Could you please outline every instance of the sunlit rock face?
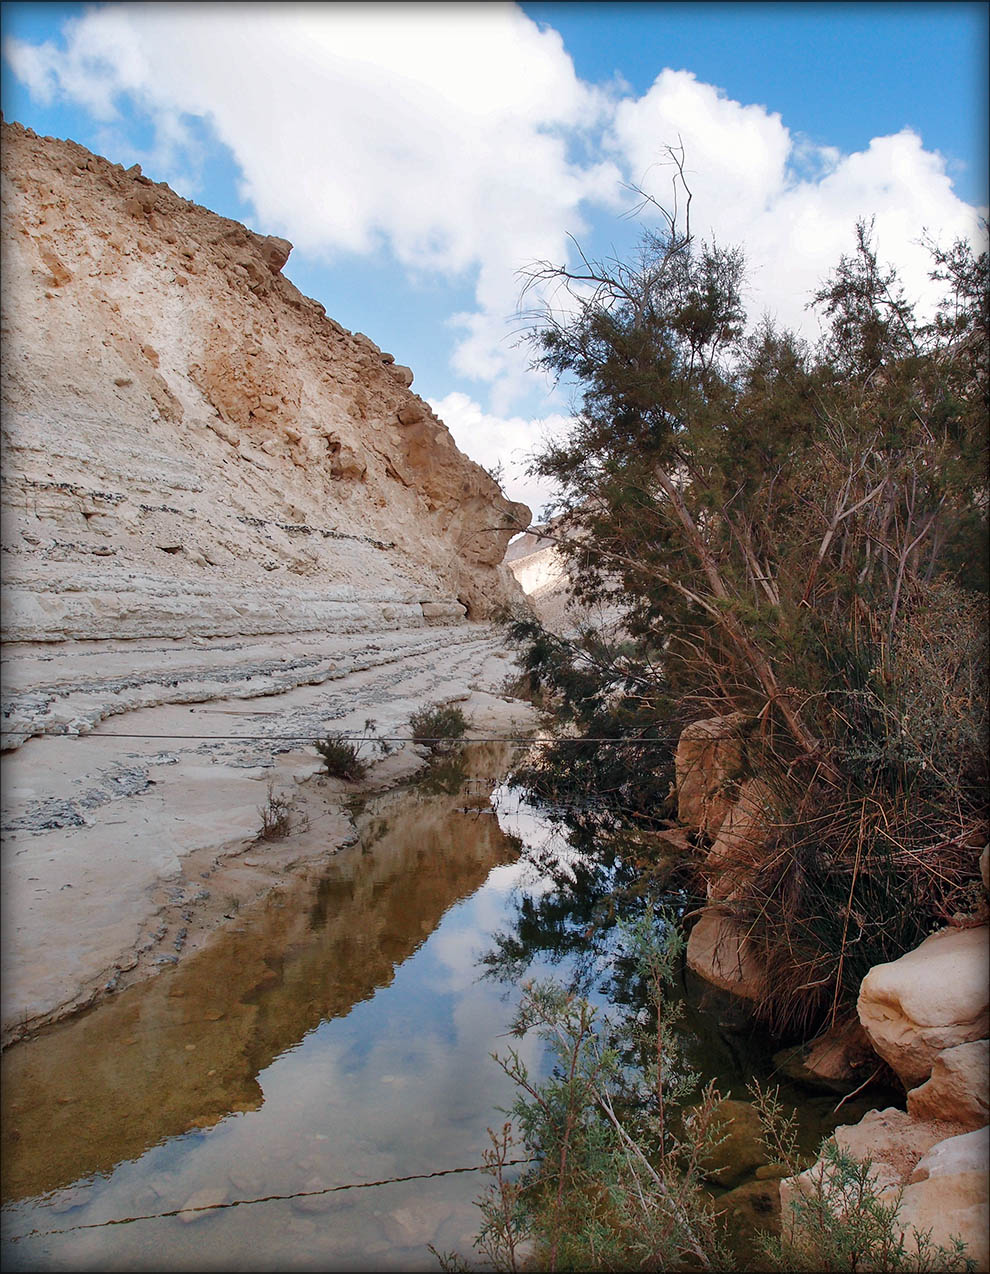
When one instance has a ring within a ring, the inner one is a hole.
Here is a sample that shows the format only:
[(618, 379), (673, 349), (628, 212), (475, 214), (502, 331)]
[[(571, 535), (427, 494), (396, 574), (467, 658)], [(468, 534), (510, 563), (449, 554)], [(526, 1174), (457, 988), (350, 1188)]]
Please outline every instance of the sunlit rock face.
[(281, 274), (292, 247), (286, 240), (262, 236), (175, 195), (168, 187), (65, 142), (3, 124), (4, 326), (4, 637), (18, 642), (364, 630), (482, 618), (518, 591), (501, 563), (510, 534), (529, 522), (529, 510), (506, 500), (493, 480), (458, 450), (444, 425), (409, 387), (413, 375), (363, 335), (347, 332)]
[(967, 929), (946, 929), (930, 936), (916, 948), (893, 962), (874, 966), (863, 980), (858, 1001), (858, 1015), (874, 1046), (909, 1089), (921, 1085), (932, 1075), (934, 1062), (942, 1050), (987, 1037), (990, 1018), (988, 1007), (988, 931), (986, 925)]
[(563, 546), (571, 534), (563, 520), (553, 520), (544, 527), (536, 527), (512, 540), (506, 552), (505, 561), (526, 597), (533, 612), (547, 630), (562, 635), (570, 635), (582, 628), (594, 627), (608, 638), (619, 639), (623, 637), (623, 607), (616, 601), (585, 605), (573, 597), (571, 570)]

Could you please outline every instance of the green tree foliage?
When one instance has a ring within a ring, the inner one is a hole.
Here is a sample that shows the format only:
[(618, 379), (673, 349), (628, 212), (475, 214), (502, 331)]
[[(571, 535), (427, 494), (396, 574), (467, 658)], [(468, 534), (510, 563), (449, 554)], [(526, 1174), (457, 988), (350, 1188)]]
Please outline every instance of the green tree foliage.
[[(932, 275), (945, 290), (935, 319), (921, 322), (877, 252), (870, 224), (857, 225), (854, 247), (814, 296), (825, 334), (816, 350), (767, 321), (746, 338), (741, 252), (694, 241), (686, 215), (667, 212), (664, 232), (648, 232), (634, 262), (584, 260), (576, 271), (540, 264), (530, 276), (551, 299), (535, 316), (530, 335), (536, 364), (580, 389), (574, 431), (539, 454), (533, 469), (562, 492), (553, 533), (569, 562), (577, 599), (619, 608), (624, 641), (610, 644), (590, 633), (568, 644), (536, 629), (522, 632), (530, 681), (546, 690), (579, 735), (673, 736), (683, 721), (740, 710), (751, 722), (748, 755), (774, 795), (766, 864), (735, 904), (748, 920), (758, 915), (774, 990), (765, 1008), (789, 1004), (808, 1025), (850, 997), (869, 963), (892, 958), (949, 916), (976, 867), (963, 842), (983, 813), (987, 775), (987, 549), (988, 259), (963, 241), (932, 250)], [(663, 767), (631, 749), (624, 773), (617, 757), (572, 748), (570, 774), (543, 761), (544, 795), (561, 795), (569, 782), (592, 784), (615, 763), (616, 808), (664, 813), (655, 782)], [(922, 904), (911, 917), (892, 915), (891, 896), (907, 889)], [(690, 210), (680, 154), (669, 152), (682, 205)]]
[[(500, 1133), (490, 1132), (492, 1147), (485, 1159), (494, 1182), (478, 1202), (484, 1219), (476, 1245), (495, 1269), (601, 1270), (656, 1269), (729, 1269), (731, 1263), (712, 1200), (702, 1188), (701, 1162), (720, 1140), (716, 1116), (718, 1095), (710, 1085), (692, 1110), (690, 1122), (671, 1119), (668, 1107), (694, 1089), (698, 1077), (684, 1067), (672, 1028), (679, 1009), (667, 1000), (683, 945), (672, 919), (648, 913), (622, 933), (642, 981), (649, 1010), (628, 1032), (621, 1052), (595, 1004), (549, 980), (525, 983), (511, 1034), (520, 1039), (533, 1032), (546, 1046), (553, 1064), (548, 1078), (538, 1079), (515, 1047), (495, 1059), (515, 1084), (518, 1096)], [(505, 1170), (521, 1159), (531, 1165), (519, 1176)], [(455, 1257), (441, 1257), (446, 1269), (464, 1268)], [(641, 1065), (623, 1065), (623, 1053), (637, 1056)]]
[(467, 721), (461, 709), (455, 705), (434, 704), (419, 710), (410, 717), (410, 727), (415, 741), (427, 745), (433, 751), (441, 750), (449, 747), (466, 733)]

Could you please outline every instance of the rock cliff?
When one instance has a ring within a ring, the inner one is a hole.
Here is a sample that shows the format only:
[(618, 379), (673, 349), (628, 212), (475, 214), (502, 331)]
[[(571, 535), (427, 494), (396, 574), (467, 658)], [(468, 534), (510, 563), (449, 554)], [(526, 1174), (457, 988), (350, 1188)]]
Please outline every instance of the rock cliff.
[[(365, 336), (344, 330), (281, 274), (292, 246), (215, 214), (76, 145), (2, 124), (3, 245), (3, 864), (2, 1043), (176, 961), (222, 922), (222, 884), (259, 832), (268, 784), (322, 807), (305, 785), (321, 771), (311, 743), (331, 730), (407, 734), (409, 715), (429, 701), (458, 699), (481, 728), (511, 729), (523, 707), (502, 721), (496, 692), (512, 670), (496, 628), (483, 622), (497, 605), (521, 596), (502, 560), (508, 539), (530, 516), (455, 446), (445, 426), (410, 388), (414, 376)], [(350, 835), (343, 794), (320, 814), (320, 833), (309, 850), (296, 836), (258, 866), (259, 897), (297, 860), (330, 852)], [(394, 778), (422, 763), (406, 746), (390, 757)], [(179, 888), (192, 868), (211, 887)], [(166, 915), (173, 896), (184, 898), (181, 923)]]
[(365, 336), (345, 330), (281, 274), (292, 246), (208, 211), (143, 176), (138, 166), (125, 170), (71, 142), (39, 137), (15, 124), (3, 124), (4, 319), (4, 637), (15, 641), (206, 636), (398, 627), (486, 616), (514, 588), (501, 562), (511, 532), (530, 518), (525, 506), (509, 504), (489, 475), (459, 452), (444, 425), (409, 387), (413, 376)]

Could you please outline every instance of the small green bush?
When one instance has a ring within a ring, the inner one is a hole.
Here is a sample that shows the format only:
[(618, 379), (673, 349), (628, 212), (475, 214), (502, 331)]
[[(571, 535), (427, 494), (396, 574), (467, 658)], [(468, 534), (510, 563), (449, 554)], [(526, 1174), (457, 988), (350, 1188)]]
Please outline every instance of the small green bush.
[(291, 802), (287, 797), (274, 793), (273, 785), (269, 784), (266, 804), (258, 810), (263, 821), (259, 835), (261, 840), (270, 841), (285, 838), (291, 829)]
[(359, 757), (357, 745), (338, 734), (329, 734), (324, 740), (315, 742), (314, 746), (322, 758), (328, 775), (350, 782), (357, 782), (365, 776), (367, 769), (366, 763)]
[[(931, 1230), (902, 1227), (898, 1222), (904, 1191), (884, 1191), (875, 1179), (871, 1158), (859, 1160), (828, 1137), (820, 1146), (818, 1161), (805, 1175), (781, 1217), (779, 1235), (765, 1234), (757, 1237), (771, 1270), (786, 1274), (861, 1274), (868, 1271), (880, 1274), (962, 1274), (975, 1270), (975, 1262), (966, 1255), (966, 1244), (953, 1235), (947, 1248), (932, 1241)], [(785, 1116), (776, 1090), (763, 1090), (755, 1081), (749, 1088), (764, 1127), (763, 1143), (770, 1159), (783, 1164), (793, 1178), (806, 1166), (798, 1155), (796, 1116)]]
[(467, 728), (467, 722), (461, 709), (453, 705), (433, 704), (410, 716), (410, 725), (415, 742), (425, 744), (435, 751), (444, 749), (463, 736)]

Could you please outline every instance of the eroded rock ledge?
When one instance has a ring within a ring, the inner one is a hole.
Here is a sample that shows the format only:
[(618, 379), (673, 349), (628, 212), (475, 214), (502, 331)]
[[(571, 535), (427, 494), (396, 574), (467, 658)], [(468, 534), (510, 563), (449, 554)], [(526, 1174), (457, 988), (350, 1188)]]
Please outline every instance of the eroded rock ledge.
[[(311, 830), (252, 860), (268, 784), (303, 804), (319, 763), (310, 743), (330, 730), (403, 732), (411, 712), (436, 699), (485, 704), (512, 670), (486, 620), (496, 607), (522, 596), (502, 561), (509, 536), (529, 522), (529, 509), (508, 501), (487, 473), (458, 450), (444, 425), (412, 389), (413, 373), (361, 333), (350, 333), (285, 278), (291, 243), (259, 235), (77, 145), (2, 123), (4, 352), (2, 375), (3, 537), (3, 1038), (6, 1042), (178, 959), (222, 921), (224, 888), (249, 896), (273, 887), (295, 862), (334, 852), (352, 831), (340, 792), (314, 796)], [(392, 779), (422, 761), (408, 748), (390, 757)]]

